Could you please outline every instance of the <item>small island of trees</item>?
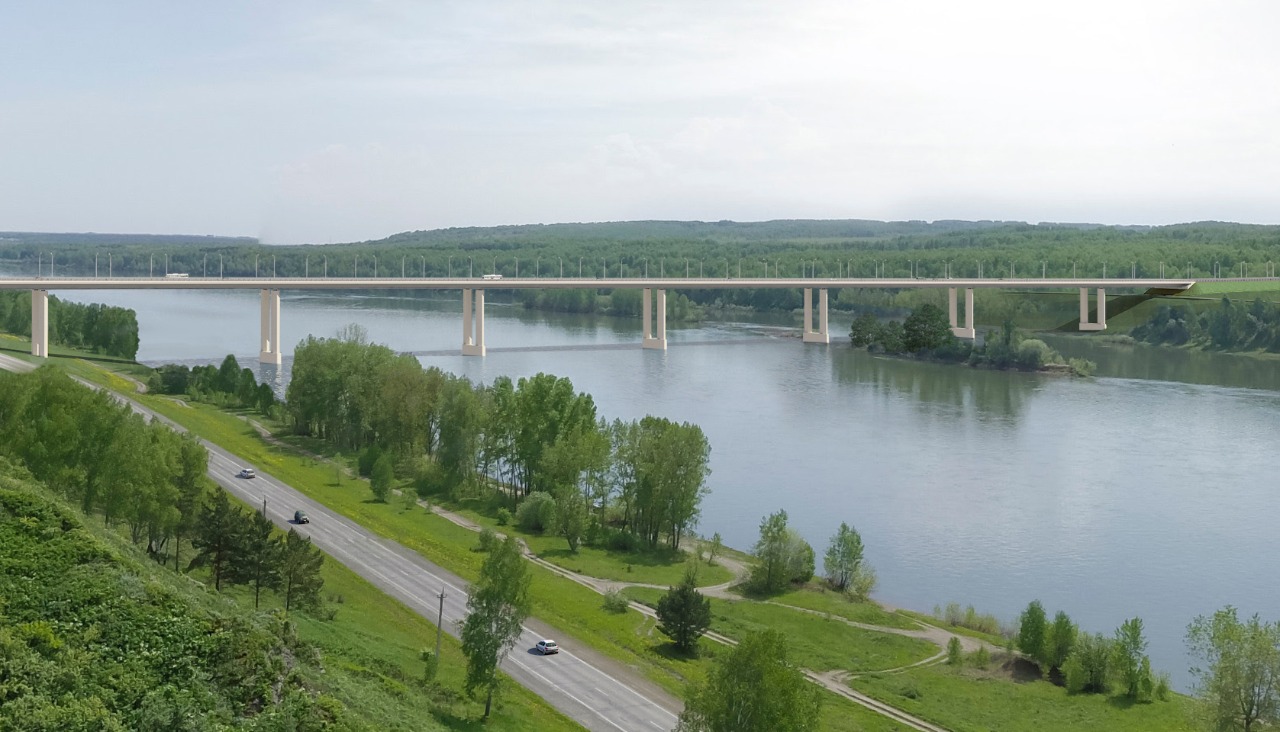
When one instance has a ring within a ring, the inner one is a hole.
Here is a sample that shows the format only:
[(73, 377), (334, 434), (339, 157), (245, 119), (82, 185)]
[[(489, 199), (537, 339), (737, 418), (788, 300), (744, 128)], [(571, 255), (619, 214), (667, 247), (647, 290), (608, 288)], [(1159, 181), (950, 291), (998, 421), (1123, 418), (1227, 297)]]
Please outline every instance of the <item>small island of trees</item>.
[(947, 315), (938, 305), (924, 304), (913, 309), (904, 321), (891, 320), (883, 322), (870, 313), (864, 313), (853, 321), (850, 331), (850, 341), (853, 346), (881, 353), (1005, 370), (1060, 372), (1083, 376), (1091, 375), (1096, 367), (1092, 362), (1082, 359), (1067, 359), (1042, 340), (1027, 337), (1007, 319), (1001, 329), (989, 334), (981, 345), (955, 338)]

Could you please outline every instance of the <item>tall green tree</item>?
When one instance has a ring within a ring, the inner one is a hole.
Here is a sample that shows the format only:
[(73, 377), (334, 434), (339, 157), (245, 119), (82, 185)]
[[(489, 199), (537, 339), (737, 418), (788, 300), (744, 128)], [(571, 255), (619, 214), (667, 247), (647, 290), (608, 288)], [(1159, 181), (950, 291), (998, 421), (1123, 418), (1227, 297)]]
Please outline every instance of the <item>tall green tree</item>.
[(563, 438), (574, 433), (593, 429), (596, 422), (596, 407), (590, 394), (576, 392), (569, 379), (541, 373), (532, 377), (519, 379), (514, 392), (515, 429), (514, 440), (514, 463), (516, 480), (526, 493), (539, 490), (550, 493), (554, 488), (550, 477), (543, 474), (540, 470), (544, 453)]
[(1194, 690), (1211, 729), (1250, 732), (1280, 724), (1280, 624), (1262, 621), (1257, 614), (1244, 621), (1239, 620), (1236, 608), (1228, 606), (1209, 616), (1199, 616), (1189, 625), (1186, 638), (1188, 649), (1199, 662), (1191, 671), (1196, 680)]
[(940, 348), (955, 339), (950, 328), (949, 316), (939, 307), (927, 302), (914, 309), (903, 323), (903, 345), (906, 351), (912, 353)]
[(1148, 643), (1144, 636), (1142, 619), (1136, 617), (1125, 621), (1116, 631), (1114, 646), (1114, 663), (1115, 671), (1119, 678), (1125, 695), (1134, 700), (1139, 700), (1140, 688), (1143, 682), (1143, 661)]
[(806, 680), (802, 672), (787, 661), (787, 643), (783, 634), (770, 630), (748, 635), (728, 653), (721, 654), (705, 683), (691, 686), (677, 728), (677, 732), (808, 732), (818, 729), (822, 690)]
[(1112, 641), (1101, 634), (1092, 634), (1082, 631), (1077, 637), (1075, 645), (1062, 667), (1068, 691), (1072, 693), (1106, 693), (1114, 653)]
[(499, 682), (498, 665), (511, 649), (520, 635), (522, 624), (529, 613), (531, 575), (522, 558), (518, 542), (515, 537), (509, 536), (487, 554), (477, 582), (472, 586), (468, 602), (468, 615), (463, 624), (461, 635), (462, 649), (467, 658), (466, 688), (469, 694), (483, 688), (486, 692), (485, 717), (490, 713), (493, 696)]
[(870, 313), (863, 313), (853, 321), (850, 331), (850, 342), (855, 347), (862, 348), (871, 345), (874, 341), (879, 327), (879, 323), (875, 316)]
[(754, 591), (762, 594), (775, 593), (785, 588), (789, 579), (788, 575), (791, 545), (785, 510), (780, 510), (762, 519), (760, 526), (760, 535), (753, 552), (758, 561), (751, 571), (750, 585)]
[(323, 587), (321, 572), (324, 556), (319, 549), (313, 546), (309, 537), (304, 537), (294, 529), (290, 529), (281, 547), (280, 564), (280, 588), (284, 596), (286, 612), (296, 607), (305, 609), (318, 607), (320, 603), (320, 593)]
[(1048, 631), (1042, 661), (1046, 668), (1055, 668), (1060, 669), (1070, 654), (1075, 644), (1078, 630), (1064, 611), (1058, 611), (1051, 626)]
[(204, 497), (208, 455), (207, 449), (192, 437), (184, 436), (179, 449), (178, 460), (178, 474), (173, 478), (177, 492), (176, 507), (180, 516), (174, 526), (174, 571), (180, 571), (181, 540), (191, 537), (199, 526), (199, 517), (200, 507)]
[(251, 586), (254, 591), (255, 610), (259, 607), (261, 589), (280, 589), (283, 547), (272, 522), (260, 512), (253, 512), (248, 521), (236, 551), (236, 560), (230, 567), (230, 578), (232, 582)]
[(220, 591), (221, 583), (227, 577), (230, 564), (236, 556), (246, 521), (243, 513), (232, 504), (225, 490), (217, 488), (201, 512), (198, 527), (192, 541), (196, 554), (188, 568), (208, 567), (213, 575), (216, 590)]
[(859, 533), (846, 523), (842, 523), (837, 532), (831, 539), (824, 558), (824, 571), (831, 586), (842, 592), (847, 591), (863, 562), (864, 547)]
[(1044, 650), (1046, 641), (1047, 621), (1045, 610), (1039, 600), (1033, 600), (1021, 615), (1017, 640), (1017, 648), (1025, 655), (1039, 662), (1044, 658)]
[(370, 486), (376, 500), (385, 503), (391, 491), (394, 480), (394, 462), (390, 453), (383, 453), (375, 460), (370, 476)]
[(696, 650), (698, 641), (704, 631), (711, 625), (711, 600), (699, 593), (696, 588), (697, 567), (690, 565), (686, 570), (683, 580), (678, 586), (670, 587), (668, 591), (659, 601), (656, 607), (659, 630), (670, 638), (678, 650), (689, 652)]

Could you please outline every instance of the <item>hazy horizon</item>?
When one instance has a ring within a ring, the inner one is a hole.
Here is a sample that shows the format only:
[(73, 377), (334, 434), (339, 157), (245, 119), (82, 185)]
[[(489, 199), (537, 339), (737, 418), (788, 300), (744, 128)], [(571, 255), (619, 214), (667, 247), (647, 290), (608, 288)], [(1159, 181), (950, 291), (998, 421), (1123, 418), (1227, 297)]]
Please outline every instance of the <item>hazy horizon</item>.
[(1279, 222), (1280, 103), (1270, 90), (1280, 71), (1280, 50), (1269, 37), (1280, 18), (1280, 5), (1259, 0), (1150, 2), (1087, 0), (1069, 4), (984, 0), (963, 4), (929, 0), (878, 5), (806, 0), (784, 6), (763, 0), (595, 5), (552, 0), (542, 3), (387, 0), (357, 5), (330, 0), (185, 6), (141, 0), (109, 4), (73, 0), (58, 4), (12, 4), (0, 9), (1, 134), (14, 143), (0, 148), (0, 230), (61, 232), (220, 232), (279, 243), (364, 241), (406, 231), (529, 223), (732, 219), (1011, 220), (1143, 225), (1206, 220)]

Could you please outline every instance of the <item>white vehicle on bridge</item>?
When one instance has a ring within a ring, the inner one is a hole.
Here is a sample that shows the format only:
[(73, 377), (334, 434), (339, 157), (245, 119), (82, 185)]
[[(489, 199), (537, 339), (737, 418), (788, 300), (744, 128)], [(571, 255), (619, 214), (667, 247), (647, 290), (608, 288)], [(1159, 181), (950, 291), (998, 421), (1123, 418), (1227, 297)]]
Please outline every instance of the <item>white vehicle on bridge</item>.
[(489, 280), (500, 280), (503, 276), (500, 274), (493, 273), (495, 274), (486, 274), (482, 275), (482, 279)]

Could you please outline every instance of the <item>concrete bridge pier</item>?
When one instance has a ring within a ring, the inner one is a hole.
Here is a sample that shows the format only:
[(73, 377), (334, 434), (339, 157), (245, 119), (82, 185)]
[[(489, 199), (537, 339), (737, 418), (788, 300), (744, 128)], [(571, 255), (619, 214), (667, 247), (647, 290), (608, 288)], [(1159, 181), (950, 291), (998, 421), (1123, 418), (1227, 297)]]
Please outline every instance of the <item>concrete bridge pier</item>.
[(467, 356), (484, 356), (486, 352), (484, 337), (484, 289), (463, 289), (463, 332), (462, 355)]
[(1098, 288), (1096, 298), (1096, 320), (1090, 322), (1088, 296), (1088, 288), (1082, 287), (1080, 291), (1080, 312), (1079, 331), (1101, 331), (1106, 329), (1106, 309), (1105, 288)]
[(278, 366), (282, 364), (282, 356), (280, 346), (281, 325), (280, 320), (281, 309), (280, 302), (280, 291), (276, 289), (262, 289), (260, 293), (260, 308), (261, 328), (259, 363), (272, 363)]
[(656, 326), (654, 320), (653, 305), (653, 288), (642, 288), (643, 339), (642, 344), (643, 349), (667, 350), (666, 327), (666, 294), (664, 289), (657, 289), (656, 316)]
[(964, 308), (965, 324), (962, 328), (958, 326), (958, 295), (957, 288), (948, 288), (949, 302), (949, 319), (952, 333), (955, 337), (972, 340), (976, 338), (976, 333), (974, 323), (974, 292), (972, 288), (965, 288), (965, 304)]
[(48, 358), (49, 354), (48, 349), (49, 343), (48, 328), (49, 324), (48, 311), (48, 290), (32, 290), (31, 317), (32, 321), (31, 332), (31, 355), (37, 357)]
[(818, 304), (818, 315), (819, 325), (817, 330), (813, 330), (813, 312), (812, 299), (813, 288), (803, 288), (804, 311), (802, 343), (829, 344), (828, 315), (828, 290), (824, 288), (819, 289)]

